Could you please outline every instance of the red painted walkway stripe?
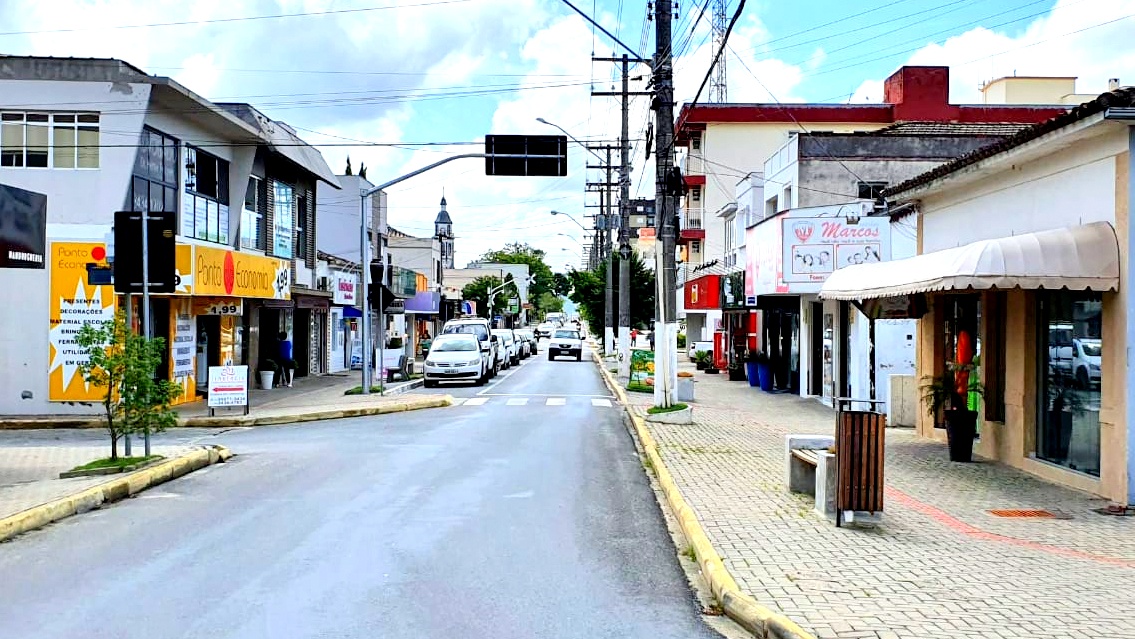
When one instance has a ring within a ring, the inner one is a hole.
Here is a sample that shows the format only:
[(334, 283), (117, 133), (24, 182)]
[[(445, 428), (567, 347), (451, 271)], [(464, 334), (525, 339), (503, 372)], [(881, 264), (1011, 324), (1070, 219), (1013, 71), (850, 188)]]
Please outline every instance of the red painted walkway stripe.
[(987, 541), (1002, 543), (1061, 556), (1098, 562), (1118, 566), (1135, 568), (1135, 559), (1130, 559), (1100, 555), (1007, 536), (986, 531), (959, 520), (942, 510), (918, 500), (907, 494), (888, 486), (885, 490), (887, 498), (929, 517), (947, 527), (971, 538)]

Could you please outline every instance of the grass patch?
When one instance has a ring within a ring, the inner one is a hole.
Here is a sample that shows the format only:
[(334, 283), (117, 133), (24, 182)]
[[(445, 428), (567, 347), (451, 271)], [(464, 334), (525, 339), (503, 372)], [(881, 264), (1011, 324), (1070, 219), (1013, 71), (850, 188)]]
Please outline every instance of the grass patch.
[(654, 389), (653, 387), (639, 382), (631, 382), (626, 387), (628, 391), (636, 392), (653, 393)]
[[(362, 394), (362, 386), (358, 385), (344, 392), (344, 395), (358, 395)], [(384, 387), (377, 385), (371, 387), (370, 392), (373, 393), (380, 393), (384, 391)]]
[(152, 455), (147, 457), (120, 457), (116, 459), (102, 458), (74, 468), (70, 471), (81, 471), (108, 468), (123, 468), (127, 466), (139, 466), (163, 458), (161, 455)]
[(694, 548), (691, 544), (687, 544), (685, 548), (681, 552), (682, 555), (687, 557), (691, 561), (697, 562), (696, 554)]
[(686, 409), (688, 406), (682, 403), (677, 403), (669, 407), (661, 407), (655, 406), (648, 409), (648, 414), (660, 414), (674, 412)]
[(657, 474), (654, 464), (651, 457), (650, 458), (648, 454), (643, 457), (642, 464), (643, 466), (651, 475), (656, 476)]

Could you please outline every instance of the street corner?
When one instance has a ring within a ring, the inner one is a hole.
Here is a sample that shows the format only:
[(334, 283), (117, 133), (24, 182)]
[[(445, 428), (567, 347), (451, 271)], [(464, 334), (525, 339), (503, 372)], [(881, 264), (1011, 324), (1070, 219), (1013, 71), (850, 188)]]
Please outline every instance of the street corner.
[(170, 481), (211, 465), (224, 462), (233, 457), (234, 453), (227, 447), (218, 445), (200, 446), (177, 457), (160, 462), (77, 491), (73, 494), (42, 503), (0, 519), (0, 542), (4, 541), (74, 515), (92, 510), (136, 494), (154, 486)]

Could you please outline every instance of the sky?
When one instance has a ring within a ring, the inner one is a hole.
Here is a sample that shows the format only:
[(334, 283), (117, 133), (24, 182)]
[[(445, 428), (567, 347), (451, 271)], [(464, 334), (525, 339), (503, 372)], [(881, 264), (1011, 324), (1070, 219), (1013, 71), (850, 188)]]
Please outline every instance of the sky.
[[(617, 99), (591, 93), (618, 89), (616, 65), (590, 59), (630, 53), (648, 59), (654, 52), (654, 22), (647, 20), (645, 0), (574, 0), (570, 3), (598, 21), (623, 44), (615, 43), (561, 0), (203, 0), (187, 3), (156, 0), (4, 0), (0, 2), (0, 54), (120, 58), (152, 74), (168, 76), (213, 101), (245, 101), (292, 127), (321, 150), (334, 172), (342, 174), (348, 155), (356, 171), (363, 162), (373, 183), (390, 180), (454, 154), (481, 152), (485, 134), (559, 134), (536, 117), (558, 125), (583, 144), (604, 144), (617, 139), (621, 122)], [(727, 99), (731, 102), (879, 102), (884, 79), (903, 64), (950, 65), (952, 103), (979, 103), (981, 83), (1008, 75), (1077, 76), (1077, 93), (1097, 94), (1106, 90), (1108, 77), (1135, 85), (1135, 0), (760, 0), (746, 2), (726, 46)], [(482, 160), (458, 160), (389, 188), (390, 225), (410, 234), (430, 235), (443, 191), (453, 220), (458, 266), (511, 242), (525, 242), (544, 250), (555, 271), (579, 265), (583, 231), (563, 211), (590, 229), (599, 195), (585, 191), (585, 181), (602, 181), (595, 155), (573, 142), (567, 178), (506, 178), (485, 176)], [(675, 92), (679, 104), (693, 100), (713, 58), (711, 0), (680, 0), (674, 22)], [(635, 97), (631, 103), (632, 197), (654, 197), (653, 157), (644, 162), (645, 131), (653, 125), (647, 97)], [(649, 68), (641, 64), (631, 68), (631, 91), (645, 91)], [(726, 19), (735, 14), (740, 0), (726, 1)], [(750, 169), (760, 168), (765, 158), (754, 158)]]

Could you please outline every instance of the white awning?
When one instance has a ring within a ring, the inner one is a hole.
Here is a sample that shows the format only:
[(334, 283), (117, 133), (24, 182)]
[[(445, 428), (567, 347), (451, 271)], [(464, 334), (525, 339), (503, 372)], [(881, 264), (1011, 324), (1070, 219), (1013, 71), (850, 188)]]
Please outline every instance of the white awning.
[(819, 294), (821, 298), (839, 300), (859, 300), (892, 297), (932, 291), (978, 289), (1057, 289), (1105, 291), (1119, 289), (1119, 250), (1114, 228), (1107, 222), (1099, 222), (1086, 225), (982, 241), (895, 261), (848, 266), (837, 270), (827, 278)]

